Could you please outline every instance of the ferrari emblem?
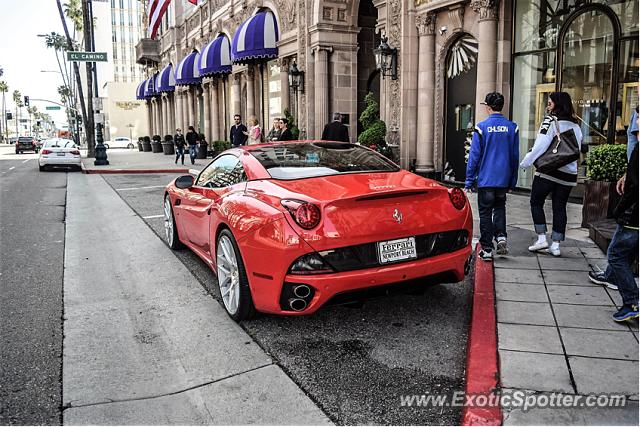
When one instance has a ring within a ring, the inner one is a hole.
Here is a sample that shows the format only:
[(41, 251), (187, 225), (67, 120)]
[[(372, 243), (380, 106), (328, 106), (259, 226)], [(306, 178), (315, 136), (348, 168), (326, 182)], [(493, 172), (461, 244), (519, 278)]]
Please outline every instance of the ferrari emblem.
[(397, 209), (395, 209), (393, 215), (394, 220), (399, 224), (402, 222), (403, 217), (401, 212)]

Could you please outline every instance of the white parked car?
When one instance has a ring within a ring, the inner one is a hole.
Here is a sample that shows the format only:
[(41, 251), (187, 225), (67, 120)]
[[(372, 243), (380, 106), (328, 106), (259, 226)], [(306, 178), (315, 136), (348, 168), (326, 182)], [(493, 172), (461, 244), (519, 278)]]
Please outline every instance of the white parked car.
[(103, 142), (107, 149), (116, 148), (124, 148), (133, 149), (134, 145), (131, 139), (127, 137), (117, 137), (111, 140)]
[(60, 138), (53, 138), (44, 141), (40, 153), (38, 161), (39, 163), (39, 170), (44, 171), (49, 166), (59, 166), (70, 167), (80, 169), (81, 167), (81, 155), (79, 150), (72, 140)]

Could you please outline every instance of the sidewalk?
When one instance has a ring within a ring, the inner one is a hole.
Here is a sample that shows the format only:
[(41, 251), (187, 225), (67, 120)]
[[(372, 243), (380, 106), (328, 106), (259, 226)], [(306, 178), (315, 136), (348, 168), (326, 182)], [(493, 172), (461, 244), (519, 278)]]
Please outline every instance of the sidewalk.
[(94, 158), (86, 158), (87, 153), (85, 149), (82, 152), (82, 162), (83, 172), (91, 174), (96, 173), (171, 173), (184, 174), (189, 173), (189, 169), (199, 170), (203, 169), (212, 159), (196, 159), (195, 165), (191, 165), (188, 153), (185, 156), (185, 164), (175, 164), (175, 155), (164, 155), (163, 153), (141, 152), (136, 149), (132, 150), (126, 149), (109, 149), (107, 153), (109, 165), (103, 166), (94, 166)]
[[(603, 394), (622, 394), (633, 400), (624, 408), (540, 408), (524, 411), (520, 408), (503, 408), (505, 425), (596, 425), (600, 424), (638, 425), (638, 322), (618, 324), (610, 318), (621, 302), (619, 293), (591, 283), (586, 275), (591, 268), (606, 266), (605, 254), (588, 238), (588, 231), (579, 227), (582, 205), (570, 204), (568, 208), (569, 221), (567, 239), (562, 246), (562, 257), (557, 258), (544, 254), (532, 254), (527, 249), (535, 237), (531, 220), (528, 197), (510, 194), (508, 198), (507, 215), (510, 256), (495, 258), (494, 267), (501, 385), (504, 393), (519, 390), (534, 394), (557, 392), (578, 395)], [(479, 236), (475, 194), (471, 199), (474, 209), (475, 235)], [(547, 211), (547, 220), (552, 218)]]
[(259, 346), (225, 312), (207, 293), (186, 268), (100, 176), (69, 174), (68, 179), (64, 283), (63, 417), (64, 425), (201, 425), (296, 424), (331, 425), (327, 417)]

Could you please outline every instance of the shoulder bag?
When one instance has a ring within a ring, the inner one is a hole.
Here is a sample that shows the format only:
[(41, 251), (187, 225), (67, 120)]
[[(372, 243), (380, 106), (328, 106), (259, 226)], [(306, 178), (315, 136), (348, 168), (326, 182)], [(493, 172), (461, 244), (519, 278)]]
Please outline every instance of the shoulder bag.
[(534, 165), (537, 171), (543, 173), (549, 173), (554, 171), (561, 167), (579, 159), (580, 155), (580, 150), (576, 135), (572, 128), (560, 133), (559, 125), (555, 117), (553, 117), (556, 133), (555, 137), (545, 152), (535, 160)]

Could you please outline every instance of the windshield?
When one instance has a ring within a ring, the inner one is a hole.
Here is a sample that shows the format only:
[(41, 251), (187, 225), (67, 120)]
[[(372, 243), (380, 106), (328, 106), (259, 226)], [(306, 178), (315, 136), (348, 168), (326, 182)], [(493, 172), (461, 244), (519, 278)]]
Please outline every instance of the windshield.
[(60, 139), (50, 139), (52, 140), (48, 140), (44, 143), (44, 147), (59, 147), (72, 148), (74, 147), (74, 143), (72, 140)]
[(262, 165), (273, 178), (287, 180), (348, 173), (371, 172), (395, 172), (400, 169), (385, 157), (375, 152), (358, 145), (343, 143), (315, 142), (311, 143), (302, 143), (286, 144), (258, 147), (249, 151)]

